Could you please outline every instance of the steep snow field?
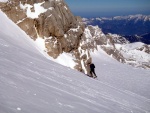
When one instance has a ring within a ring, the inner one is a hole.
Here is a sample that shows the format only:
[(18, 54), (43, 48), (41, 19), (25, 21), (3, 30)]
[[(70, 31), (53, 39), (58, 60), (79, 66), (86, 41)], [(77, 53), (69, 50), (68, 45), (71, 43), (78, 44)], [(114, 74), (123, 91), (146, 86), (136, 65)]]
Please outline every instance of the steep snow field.
[(150, 113), (150, 70), (146, 70), (138, 69), (125, 65), (119, 63), (107, 55), (99, 48), (98, 52), (95, 51), (92, 55), (94, 59), (93, 61), (96, 66), (96, 71), (98, 78), (98, 80), (90, 78), (83, 74), (69, 68), (63, 66), (45, 58), (36, 48), (36, 46), (32, 40), (21, 30), (13, 23), (0, 11), (0, 77), (0, 113)]

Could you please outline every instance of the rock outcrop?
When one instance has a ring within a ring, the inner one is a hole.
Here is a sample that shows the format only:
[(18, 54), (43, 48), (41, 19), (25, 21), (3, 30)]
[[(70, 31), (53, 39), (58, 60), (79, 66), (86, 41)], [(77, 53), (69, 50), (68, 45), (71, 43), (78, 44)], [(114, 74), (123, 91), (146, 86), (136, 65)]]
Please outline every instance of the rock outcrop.
[(64, 0), (25, 0), (27, 1), (21, 0), (9, 0), (6, 2), (1, 2), (0, 5), (0, 9), (15, 23), (23, 30), (34, 40), (38, 39), (36, 38), (41, 38), (45, 40), (45, 45), (46, 51), (51, 57), (56, 58), (63, 52), (67, 52), (73, 54), (76, 58), (75, 62), (77, 62), (77, 66), (74, 67), (82, 72), (82, 67), (80, 62), (82, 58), (78, 58), (80, 57), (78, 50), (79, 44), (85, 28), (85, 26), (82, 22), (82, 19), (79, 17), (75, 17), (71, 12), (68, 7), (65, 3)]

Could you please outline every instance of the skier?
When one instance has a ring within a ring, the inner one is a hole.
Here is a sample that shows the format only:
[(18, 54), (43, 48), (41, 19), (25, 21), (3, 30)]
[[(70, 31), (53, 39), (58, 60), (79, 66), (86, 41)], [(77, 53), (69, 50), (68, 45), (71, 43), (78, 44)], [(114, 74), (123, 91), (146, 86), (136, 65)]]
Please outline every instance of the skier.
[(97, 78), (95, 71), (95, 65), (93, 63), (89, 63), (90, 69), (90, 71), (91, 77), (96, 78)]

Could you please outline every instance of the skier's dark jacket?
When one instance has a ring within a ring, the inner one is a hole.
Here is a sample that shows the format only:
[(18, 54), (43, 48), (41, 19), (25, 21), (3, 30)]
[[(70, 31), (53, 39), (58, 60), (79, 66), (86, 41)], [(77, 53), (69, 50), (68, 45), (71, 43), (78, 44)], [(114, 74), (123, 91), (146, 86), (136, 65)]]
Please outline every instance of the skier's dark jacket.
[(93, 70), (94, 70), (95, 66), (93, 63), (91, 64), (90, 65), (90, 69)]

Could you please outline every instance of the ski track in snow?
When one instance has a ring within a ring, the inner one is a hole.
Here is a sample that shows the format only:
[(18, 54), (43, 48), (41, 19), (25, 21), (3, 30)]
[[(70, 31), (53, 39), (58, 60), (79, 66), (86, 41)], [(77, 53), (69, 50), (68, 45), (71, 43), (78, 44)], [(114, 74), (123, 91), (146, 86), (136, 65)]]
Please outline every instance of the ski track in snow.
[[(1, 11), (0, 14), (2, 23), (0, 23), (0, 113), (63, 113), (150, 113), (150, 71), (148, 70), (136, 69), (132, 67), (121, 64), (114, 60), (108, 56), (101, 50), (92, 54), (93, 56), (93, 61), (96, 65), (96, 72), (98, 76), (98, 80), (90, 78), (83, 74), (76, 71), (53, 62), (47, 59), (38, 51), (36, 46), (18, 27), (5, 17)], [(5, 24), (6, 28), (2, 28)]]

